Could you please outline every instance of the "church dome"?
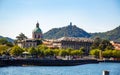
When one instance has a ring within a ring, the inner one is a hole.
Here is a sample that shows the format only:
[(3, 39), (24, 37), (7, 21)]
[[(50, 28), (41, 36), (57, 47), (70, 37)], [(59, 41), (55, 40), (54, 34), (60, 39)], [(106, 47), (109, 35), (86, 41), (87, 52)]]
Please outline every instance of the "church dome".
[(39, 22), (38, 24), (37, 22), (36, 27), (33, 31), (33, 33), (42, 33), (41, 29), (39, 27)]

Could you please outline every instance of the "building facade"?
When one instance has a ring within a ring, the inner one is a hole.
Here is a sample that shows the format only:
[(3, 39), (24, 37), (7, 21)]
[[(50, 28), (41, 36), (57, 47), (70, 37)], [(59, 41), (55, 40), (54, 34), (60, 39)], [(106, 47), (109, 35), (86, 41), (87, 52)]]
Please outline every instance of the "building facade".
[(114, 41), (110, 41), (111, 45), (112, 44), (115, 49), (116, 50), (120, 50), (120, 42)]
[(69, 48), (76, 49), (80, 49), (82, 46), (85, 50), (85, 53), (88, 54), (90, 50), (91, 45), (93, 44), (94, 40), (87, 38), (82, 38), (68, 37), (64, 37), (54, 40), (47, 40), (47, 42), (44, 42), (45, 45), (51, 48), (58, 48), (62, 49), (63, 48), (64, 49)]
[(36, 28), (33, 30), (32, 34), (32, 38), (30, 39), (31, 38), (27, 39), (19, 40), (17, 42), (18, 46), (22, 47), (23, 48), (36, 47), (40, 44), (42, 43), (42, 37), (43, 37), (41, 29), (39, 27), (39, 23), (37, 21)]

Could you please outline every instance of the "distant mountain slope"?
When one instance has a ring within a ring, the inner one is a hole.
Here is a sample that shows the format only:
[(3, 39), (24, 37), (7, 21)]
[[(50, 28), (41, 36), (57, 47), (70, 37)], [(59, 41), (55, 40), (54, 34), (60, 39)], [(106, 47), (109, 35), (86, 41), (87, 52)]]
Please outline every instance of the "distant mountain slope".
[(118, 27), (110, 31), (109, 31), (102, 33), (92, 33), (91, 36), (92, 34), (91, 38), (99, 37), (105, 39), (117, 41), (120, 41), (120, 26), (118, 26)]
[(10, 42), (14, 42), (14, 40), (8, 37), (6, 37), (0, 36), (0, 38), (5, 38)]
[(44, 34), (44, 38), (47, 39), (60, 38), (65, 36), (68, 37), (84, 37), (89, 38), (91, 35), (82, 29), (77, 27), (78, 26), (72, 25), (72, 23), (69, 24), (71, 25), (65, 26), (67, 27), (58, 28), (54, 28), (50, 30)]

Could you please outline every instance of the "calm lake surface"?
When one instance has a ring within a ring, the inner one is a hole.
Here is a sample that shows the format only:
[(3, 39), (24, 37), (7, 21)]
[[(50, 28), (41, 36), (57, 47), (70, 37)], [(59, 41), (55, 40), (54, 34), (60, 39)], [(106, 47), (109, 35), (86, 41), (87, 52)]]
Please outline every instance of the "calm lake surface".
[(102, 71), (105, 70), (106, 70), (110, 71), (110, 75), (120, 75), (120, 63), (101, 63), (97, 64), (89, 64), (74, 66), (28, 66), (24, 67), (20, 66), (14, 66), (4, 67), (0, 67), (0, 75), (102, 75)]

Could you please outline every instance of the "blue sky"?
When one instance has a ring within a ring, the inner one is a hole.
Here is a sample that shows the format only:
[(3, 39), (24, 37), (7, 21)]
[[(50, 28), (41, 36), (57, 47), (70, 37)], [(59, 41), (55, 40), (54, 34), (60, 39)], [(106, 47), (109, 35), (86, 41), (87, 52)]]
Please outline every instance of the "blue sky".
[(88, 32), (103, 32), (114, 29), (120, 25), (120, 0), (0, 0), (0, 35), (10, 37), (15, 39), (15, 38), (18, 34), (22, 32), (23, 33), (31, 39), (32, 31), (35, 27), (37, 20), (40, 24), (40, 27), (44, 33), (51, 29), (52, 28), (67, 26), (71, 22), (75, 25), (79, 26), (78, 27), (83, 29), (87, 31)]

